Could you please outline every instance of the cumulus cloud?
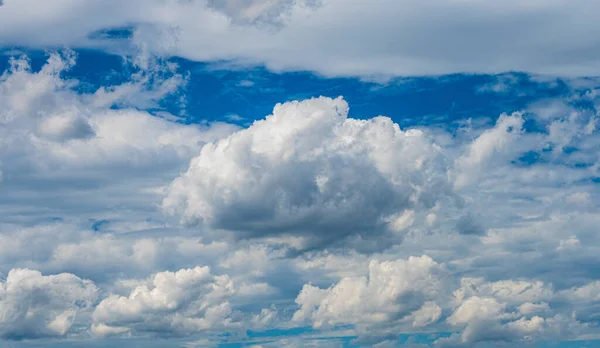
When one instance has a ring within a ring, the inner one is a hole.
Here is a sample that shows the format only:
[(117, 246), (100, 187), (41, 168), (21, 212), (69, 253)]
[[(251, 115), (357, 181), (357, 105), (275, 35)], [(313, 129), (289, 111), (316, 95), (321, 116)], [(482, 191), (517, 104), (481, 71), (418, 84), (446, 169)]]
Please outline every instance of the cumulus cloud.
[(191, 161), (189, 169), (172, 183), (162, 206), (168, 213), (178, 215), (187, 223), (204, 223), (214, 228), (232, 230), (250, 237), (284, 234), (291, 234), (310, 238), (308, 248), (324, 244), (331, 244), (349, 237), (356, 237), (369, 243), (386, 242), (383, 237), (401, 239), (403, 232), (413, 221), (413, 213), (433, 208), (439, 199), (452, 195), (444, 171), (444, 158), (439, 147), (421, 131), (414, 129), (402, 130), (388, 118), (384, 117), (362, 120), (348, 118), (348, 105), (342, 98), (332, 99), (322, 97), (299, 102), (292, 102), (276, 105), (272, 115), (226, 138), (204, 146), (199, 155)]
[(98, 295), (98, 289), (90, 280), (83, 280), (72, 274), (65, 273), (44, 276), (38, 271), (27, 269), (12, 269), (5, 280), (0, 282), (0, 335), (6, 339), (26, 339), (48, 337), (61, 337), (67, 334), (75, 322), (77, 315), (90, 309)]
[[(0, 224), (0, 272), (7, 272), (16, 266), (37, 269), (44, 273), (68, 272), (92, 280), (106, 290), (123, 287), (118, 283), (128, 280), (142, 278), (158, 269), (192, 267), (198, 263), (219, 266), (234, 247), (225, 242), (205, 242), (198, 236), (186, 236), (184, 231), (162, 228), (141, 228), (135, 224), (118, 229), (109, 223), (105, 230), (94, 231), (87, 223), (58, 222), (41, 222), (33, 226), (23, 227), (17, 224)], [(237, 267), (223, 268), (235, 275), (243, 274), (249, 268)], [(254, 263), (250, 268), (257, 273), (262, 264)], [(246, 283), (253, 284), (253, 278), (247, 279)]]
[[(564, 307), (565, 291), (555, 292), (552, 286), (539, 281), (523, 280), (508, 280), (493, 282), (486, 282), (481, 279), (474, 279), (464, 278), (461, 282), (461, 287), (454, 292), (455, 309), (445, 321), (453, 327), (462, 329), (461, 334), (438, 340), (439, 346), (470, 346), (482, 342), (533, 342), (547, 340), (574, 338), (586, 332), (594, 331), (594, 327), (589, 323), (588, 319), (575, 314), (581, 309), (576, 301), (570, 301), (568, 306)], [(576, 288), (566, 291), (570, 294), (594, 287), (594, 282), (580, 288)], [(587, 301), (592, 301), (593, 296), (586, 295)]]
[(368, 277), (343, 278), (335, 285), (328, 289), (323, 289), (310, 285), (305, 285), (295, 301), (301, 307), (294, 315), (293, 320), (301, 322), (308, 319), (312, 322), (314, 327), (333, 326), (341, 323), (374, 326), (383, 324), (387, 325), (394, 321), (405, 321), (415, 327), (419, 327), (434, 323), (439, 320), (441, 313), (440, 307), (433, 301), (445, 291), (443, 283), (444, 271), (442, 267), (427, 256), (411, 257), (407, 260), (401, 260), (382, 262), (370, 261)]
[[(237, 126), (223, 124), (186, 126), (176, 120), (156, 116), (136, 108), (156, 107), (160, 99), (175, 93), (184, 86), (185, 79), (168, 63), (145, 59), (146, 63), (135, 63), (138, 70), (130, 80), (120, 85), (103, 87), (92, 93), (79, 93), (76, 89), (79, 81), (63, 77), (65, 73), (75, 65), (76, 54), (68, 50), (61, 53), (51, 53), (46, 63), (37, 71), (33, 71), (26, 57), (10, 59), (10, 68), (0, 77), (0, 161), (12, 163), (9, 168), (2, 166), (3, 178), (3, 210), (8, 215), (3, 221), (12, 221), (25, 212), (55, 217), (77, 206), (77, 211), (101, 213), (107, 206), (141, 206), (147, 201), (159, 199), (161, 187), (167, 184), (205, 143), (230, 134)], [(15, 206), (11, 197), (27, 197), (34, 194), (38, 199), (28, 201), (18, 215), (11, 211)], [(107, 190), (99, 195), (98, 189)]]
[(176, 272), (160, 272), (154, 275), (150, 286), (142, 285), (137, 287), (127, 296), (111, 295), (98, 304), (93, 314), (94, 322), (91, 331), (100, 336), (115, 334), (132, 331), (139, 333), (148, 332), (161, 332), (167, 335), (189, 333), (210, 329), (214, 327), (223, 327), (232, 323), (232, 310), (226, 299), (234, 293), (234, 285), (227, 275), (219, 276), (213, 275), (208, 267), (196, 267), (192, 269), (183, 269)]
[(294, 314), (292, 321), (311, 323), (315, 328), (355, 325), (359, 343), (372, 344), (398, 338), (398, 332), (427, 332), (431, 330), (458, 330), (460, 333), (435, 341), (438, 346), (472, 346), (481, 342), (532, 342), (560, 337), (574, 337), (593, 330), (589, 323), (590, 311), (581, 306), (580, 299), (589, 304), (596, 303), (598, 296), (597, 281), (583, 286), (557, 292), (550, 284), (530, 279), (487, 281), (481, 278), (459, 278), (442, 265), (425, 256), (382, 262), (370, 261), (368, 276), (346, 277), (325, 290), (307, 283), (295, 299), (299, 308)]
[[(4, 177), (0, 189), (0, 273), (9, 275), (0, 284), (0, 334), (7, 339), (76, 336), (80, 341), (115, 336), (138, 338), (149, 335), (218, 337), (224, 341), (249, 342), (244, 330), (286, 329), (312, 325), (315, 337), (269, 338), (265, 345), (339, 344), (340, 340), (315, 340), (316, 335), (356, 337), (358, 345), (397, 345), (398, 333), (454, 332), (451, 337), (436, 339), (439, 346), (466, 346), (502, 342), (512, 345), (588, 337), (598, 333), (599, 284), (596, 270), (600, 239), (597, 233), (598, 164), (597, 117), (598, 98), (593, 91), (578, 90), (564, 101), (533, 105), (523, 112), (503, 114), (495, 123), (476, 122), (453, 133), (430, 126), (403, 130), (386, 116), (361, 120), (348, 117), (348, 104), (342, 99), (317, 98), (277, 105), (272, 114), (243, 130), (227, 124), (186, 125), (172, 115), (146, 112), (144, 108), (160, 108), (161, 97), (178, 95), (188, 79), (166, 60), (155, 59), (143, 49), (140, 56), (125, 63), (137, 72), (125, 83), (83, 93), (75, 79), (65, 77), (77, 59), (71, 51), (52, 54), (40, 70), (32, 68), (26, 58), (14, 59), (0, 79), (0, 157)], [(238, 17), (234, 26), (252, 26), (266, 18)], [(183, 227), (163, 217), (163, 209), (189, 225)], [(210, 337), (188, 345), (210, 345)]]
[(514, 114), (512, 115), (503, 115), (498, 119), (494, 128), (487, 130), (476, 138), (470, 145), (466, 154), (457, 159), (456, 165), (458, 172), (454, 183), (455, 187), (459, 189), (474, 183), (477, 179), (481, 170), (489, 165), (495, 154), (510, 158), (511, 152), (508, 147), (513, 145), (518, 136), (521, 131), (524, 120), (520, 114)]

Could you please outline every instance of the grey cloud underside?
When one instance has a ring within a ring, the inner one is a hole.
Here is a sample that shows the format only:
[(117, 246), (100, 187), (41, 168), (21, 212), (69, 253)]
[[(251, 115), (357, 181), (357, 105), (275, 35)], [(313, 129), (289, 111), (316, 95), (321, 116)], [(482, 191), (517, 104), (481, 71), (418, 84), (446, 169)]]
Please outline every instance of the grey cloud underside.
[(52, 4), (39, 0), (9, 0), (4, 5), (0, 15), (4, 30), (0, 30), (0, 40), (7, 45), (43, 48), (65, 45), (98, 48), (120, 52), (132, 48), (129, 41), (120, 40), (119, 36), (89, 35), (116, 28), (134, 27), (132, 37), (134, 43), (159, 54), (180, 56), (198, 61), (232, 61), (236, 64), (260, 64), (274, 70), (307, 70), (330, 76), (407, 76), (434, 75), (467, 72), (490, 73), (521, 71), (543, 74), (579, 76), (599, 76), (600, 70), (598, 34), (600, 27), (595, 17), (600, 5), (593, 1), (583, 1), (574, 6), (569, 0), (533, 1), (436, 1), (429, 3), (392, 0), (370, 2), (335, 0), (314, 1), (254, 0), (241, 1), (217, 0), (180, 1), (176, 0), (85, 1), (71, 0)]
[[(76, 62), (74, 53), (51, 54), (48, 64), (34, 72), (25, 60), (18, 58), (0, 79), (0, 159), (3, 176), (0, 186), (0, 333), (3, 340), (64, 339), (67, 345), (132, 344), (150, 339), (157, 346), (175, 342), (208, 347), (221, 340), (249, 343), (246, 331), (311, 327), (316, 331), (293, 338), (251, 339), (264, 346), (336, 345), (339, 341), (318, 338), (346, 336), (365, 346), (394, 344), (400, 333), (454, 332), (450, 337), (435, 337), (439, 346), (515, 345), (597, 337), (600, 300), (598, 265), (598, 187), (597, 90), (582, 81), (572, 80), (569, 98), (538, 102), (522, 112), (501, 115), (489, 124), (473, 122), (452, 133), (437, 128), (402, 129), (386, 116), (355, 120), (344, 99), (317, 98), (277, 105), (271, 114), (244, 129), (227, 124), (183, 125), (173, 116), (160, 117), (140, 110), (185, 86), (185, 79), (161, 60), (136, 60), (142, 71), (125, 84), (82, 95), (74, 91), (75, 82), (62, 76)], [(533, 121), (539, 132), (525, 129)], [(523, 163), (524, 153), (536, 160)]]

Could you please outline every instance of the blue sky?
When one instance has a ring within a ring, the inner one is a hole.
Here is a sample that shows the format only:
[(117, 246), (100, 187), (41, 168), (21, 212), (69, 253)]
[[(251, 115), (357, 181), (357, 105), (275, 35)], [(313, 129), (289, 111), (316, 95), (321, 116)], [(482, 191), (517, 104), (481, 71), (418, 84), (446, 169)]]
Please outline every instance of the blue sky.
[(0, 208), (0, 346), (15, 347), (479, 347), (600, 347), (599, 197), (600, 169), (598, 126), (600, 99), (597, 5), (591, 2), (545, 1), (435, 1), (428, 5), (409, 1), (275, 0), (105, 0), (0, 0)]
[[(352, 109), (353, 117), (363, 119), (381, 115), (388, 116), (403, 126), (452, 121), (471, 118), (489, 118), (491, 123), (500, 113), (520, 110), (536, 100), (566, 96), (570, 91), (567, 85), (559, 76), (550, 83), (533, 81), (527, 73), (509, 72), (497, 75), (474, 74), (456, 74), (431, 77), (396, 77), (383, 82), (350, 77), (338, 78), (327, 78), (307, 72), (274, 73), (262, 67), (230, 70), (202, 62), (196, 62), (173, 57), (182, 72), (189, 74), (189, 81), (183, 94), (186, 98), (185, 113), (187, 122), (227, 120), (244, 125), (269, 114), (276, 103), (322, 96), (335, 98), (343, 95)], [(122, 57), (95, 51), (78, 50), (78, 64), (64, 76), (75, 78), (81, 82), (80, 90), (94, 90), (105, 84), (116, 84), (127, 81), (132, 67), (124, 66)], [(43, 51), (27, 51), (33, 69), (38, 69), (47, 61)], [(484, 87), (497, 85), (504, 75), (513, 80), (506, 90), (498, 94), (490, 90), (486, 91)], [(182, 112), (180, 105), (171, 99), (161, 103), (164, 109), (176, 115)], [(14, 48), (5, 51), (2, 68), (6, 70), (9, 54), (18, 49)], [(244, 119), (226, 119), (232, 115), (236, 115)]]

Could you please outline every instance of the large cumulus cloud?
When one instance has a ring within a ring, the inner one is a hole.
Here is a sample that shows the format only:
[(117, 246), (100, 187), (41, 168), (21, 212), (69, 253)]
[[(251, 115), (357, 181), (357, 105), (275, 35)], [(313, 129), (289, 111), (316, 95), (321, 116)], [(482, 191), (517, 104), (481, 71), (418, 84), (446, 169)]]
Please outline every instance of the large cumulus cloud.
[(415, 129), (403, 130), (388, 117), (379, 117), (367, 120), (348, 119), (348, 104), (341, 98), (333, 99), (321, 97), (300, 102), (291, 102), (277, 105), (271, 115), (228, 137), (203, 147), (199, 155), (191, 161), (189, 169), (172, 183), (162, 206), (169, 213), (177, 215), (186, 223), (202, 222), (216, 229), (234, 230), (243, 236), (253, 237), (285, 234), (309, 238), (307, 248), (324, 244), (332, 244), (350, 238), (360, 239), (365, 249), (381, 247), (389, 240), (401, 239), (405, 229), (442, 199), (452, 195), (445, 171), (445, 159), (441, 149), (424, 132)]

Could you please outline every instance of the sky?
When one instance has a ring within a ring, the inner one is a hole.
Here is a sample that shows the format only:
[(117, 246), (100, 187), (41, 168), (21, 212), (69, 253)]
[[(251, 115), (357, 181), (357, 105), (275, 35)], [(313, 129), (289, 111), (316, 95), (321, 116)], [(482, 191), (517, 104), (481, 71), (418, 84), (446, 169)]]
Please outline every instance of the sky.
[(598, 125), (600, 110), (600, 3), (584, 0), (437, 0), (417, 2), (406, 0), (4, 0), (0, 2), (0, 346), (13, 347), (533, 347), (600, 347), (600, 167)]

